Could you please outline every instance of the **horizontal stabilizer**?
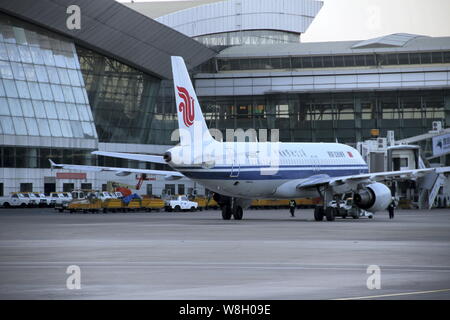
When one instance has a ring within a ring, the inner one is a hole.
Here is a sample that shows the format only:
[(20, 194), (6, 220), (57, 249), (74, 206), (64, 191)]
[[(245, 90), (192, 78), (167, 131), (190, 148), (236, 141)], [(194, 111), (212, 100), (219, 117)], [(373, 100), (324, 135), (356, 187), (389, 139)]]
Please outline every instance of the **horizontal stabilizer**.
[(56, 168), (70, 170), (90, 171), (99, 172), (115, 172), (119, 176), (126, 176), (132, 173), (164, 176), (165, 179), (172, 180), (180, 179), (185, 176), (179, 172), (175, 171), (156, 170), (144, 169), (123, 168), (115, 167), (90, 166), (84, 165), (60, 164), (55, 163), (49, 159), (52, 166), (52, 168)]
[(93, 151), (92, 154), (109, 157), (126, 159), (139, 161), (157, 163), (166, 164), (166, 162), (163, 158), (163, 156), (157, 155), (147, 155), (143, 154), (125, 153), (115, 152), (97, 151)]

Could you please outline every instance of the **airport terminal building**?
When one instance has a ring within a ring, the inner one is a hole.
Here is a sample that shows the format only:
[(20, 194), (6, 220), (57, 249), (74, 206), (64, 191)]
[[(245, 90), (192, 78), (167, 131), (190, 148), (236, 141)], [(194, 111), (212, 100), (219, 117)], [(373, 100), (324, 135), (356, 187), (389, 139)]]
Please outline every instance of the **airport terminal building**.
[[(336, 141), (351, 144), (370, 138), (370, 129), (379, 129), (382, 136), (394, 129), (397, 140), (427, 132), (434, 120), (450, 124), (450, 37), (437, 38), (410, 34), (395, 34), (357, 41), (310, 43), (301, 43), (301, 37), (322, 7), (322, 2), (313, 0), (236, 0), (218, 1), (210, 0), (120, 4), (112, 0), (38, 1), (26, 0), (0, 3), (0, 195), (16, 191), (61, 191), (76, 188), (104, 189), (108, 180), (133, 184), (137, 183), (136, 176), (118, 177), (111, 173), (73, 172), (70, 176), (50, 169), (48, 157), (56, 162), (120, 167), (165, 168), (154, 164), (93, 156), (89, 153), (95, 150), (160, 154), (176, 142), (170, 138), (177, 126), (175, 103), (171, 79), (170, 55), (182, 55), (191, 71), (208, 127), (222, 129), (279, 129), (280, 140), (288, 142), (321, 141)], [(159, 178), (144, 182), (140, 194), (189, 193), (195, 189), (201, 195), (205, 191), (187, 179), (171, 182)], [(67, 7), (76, 4), (81, 10), (81, 29), (69, 29)]]

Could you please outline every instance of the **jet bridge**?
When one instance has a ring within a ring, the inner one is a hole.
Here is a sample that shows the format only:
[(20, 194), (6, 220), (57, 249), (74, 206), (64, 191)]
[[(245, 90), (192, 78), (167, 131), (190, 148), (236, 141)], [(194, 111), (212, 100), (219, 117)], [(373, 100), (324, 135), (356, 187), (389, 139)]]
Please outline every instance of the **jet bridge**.
[[(436, 167), (445, 166), (446, 155), (450, 153), (450, 128), (443, 129), (440, 120), (433, 123), (433, 128), (428, 133), (395, 141), (394, 131), (387, 131), (387, 137), (378, 137), (377, 130), (373, 130), (373, 139), (358, 143), (357, 148), (367, 163), (369, 167), (370, 172), (378, 172), (417, 169), (429, 167)], [(399, 199), (400, 206), (404, 208), (419, 208), (424, 209), (434, 207), (447, 207), (450, 203), (450, 177), (439, 172), (429, 174), (416, 180), (410, 180), (406, 179), (388, 183), (393, 195)]]

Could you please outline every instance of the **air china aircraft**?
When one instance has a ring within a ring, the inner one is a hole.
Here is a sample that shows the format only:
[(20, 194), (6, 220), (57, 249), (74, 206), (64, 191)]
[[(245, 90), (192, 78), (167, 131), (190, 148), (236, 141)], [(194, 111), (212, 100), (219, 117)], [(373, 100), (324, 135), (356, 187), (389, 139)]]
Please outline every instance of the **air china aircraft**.
[(252, 199), (289, 199), (307, 197), (322, 197), (323, 205), (316, 207), (314, 213), (315, 220), (322, 221), (325, 216), (328, 221), (334, 220), (334, 208), (326, 205), (337, 196), (352, 193), (355, 205), (370, 212), (385, 210), (392, 201), (391, 191), (385, 184), (378, 182), (393, 179), (413, 179), (431, 172), (436, 168), (387, 172), (369, 173), (367, 165), (357, 150), (347, 145), (336, 143), (292, 143), (270, 142), (219, 142), (212, 137), (207, 127), (195, 92), (183, 59), (175, 56), (171, 58), (180, 136), (180, 144), (168, 150), (163, 156), (96, 151), (92, 154), (149, 162), (166, 163), (176, 171), (149, 170), (62, 164), (57, 164), (50, 160), (52, 167), (71, 170), (114, 171), (118, 175), (126, 175), (134, 173), (161, 175), (170, 180), (187, 177), (215, 192), (214, 198), (221, 207), (223, 219), (228, 220), (232, 217), (237, 220), (242, 220), (243, 210), (249, 206)]

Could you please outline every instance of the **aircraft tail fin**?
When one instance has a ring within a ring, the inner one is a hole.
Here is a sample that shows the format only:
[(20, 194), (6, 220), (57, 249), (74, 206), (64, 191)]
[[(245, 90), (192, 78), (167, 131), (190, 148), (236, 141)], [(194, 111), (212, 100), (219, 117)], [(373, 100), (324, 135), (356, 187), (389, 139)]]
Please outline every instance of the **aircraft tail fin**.
[(176, 106), (178, 118), (178, 122), (180, 131), (180, 140), (182, 146), (191, 146), (200, 141), (205, 145), (214, 141), (208, 130), (203, 114), (191, 81), (184, 61), (182, 57), (172, 56), (171, 58), (173, 78), (176, 101)]

